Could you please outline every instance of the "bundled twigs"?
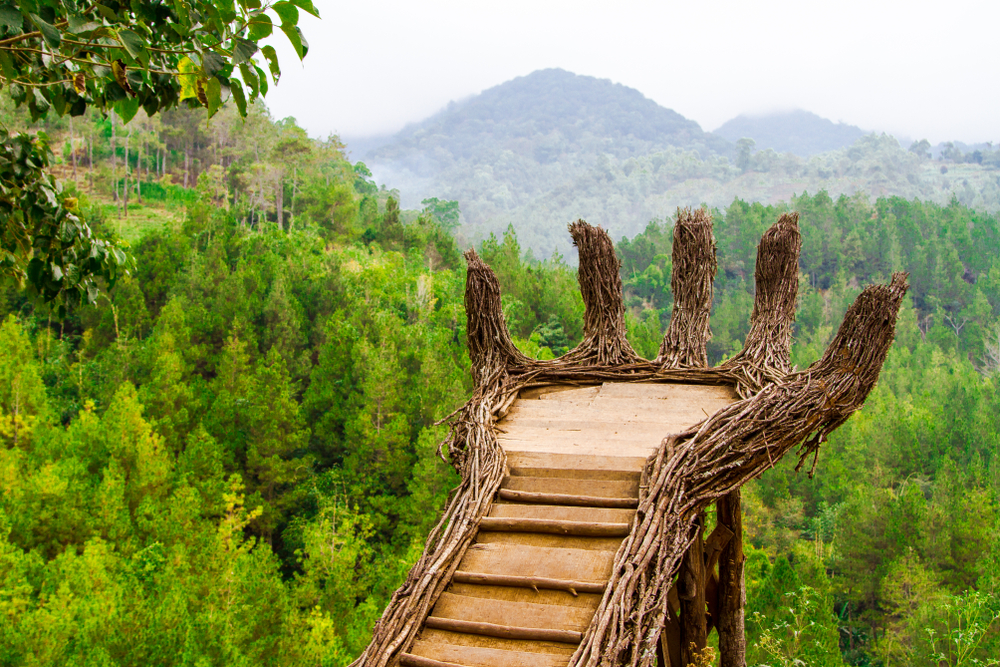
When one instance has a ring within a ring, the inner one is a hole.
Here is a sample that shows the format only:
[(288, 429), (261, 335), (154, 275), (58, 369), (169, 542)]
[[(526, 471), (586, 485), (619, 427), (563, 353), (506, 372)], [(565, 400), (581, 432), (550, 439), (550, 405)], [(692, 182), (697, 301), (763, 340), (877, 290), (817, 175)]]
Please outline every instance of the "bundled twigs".
[(557, 361), (561, 364), (576, 364), (587, 363), (616, 366), (642, 361), (627, 341), (625, 328), (620, 263), (615, 253), (613, 243), (606, 231), (579, 220), (569, 225), (569, 231), (579, 251), (579, 263), (578, 280), (585, 305), (584, 326), (584, 339), (578, 347)]
[(673, 239), (671, 287), (674, 303), (669, 327), (663, 339), (656, 362), (664, 369), (685, 368), (703, 368), (708, 366), (707, 344), (711, 337), (709, 320), (713, 295), (713, 281), (717, 270), (716, 249), (711, 216), (705, 209), (678, 209)]
[(468, 264), (465, 302), (468, 323), (467, 327), (468, 349), (472, 364), (473, 377), (477, 386), (482, 386), (492, 376), (510, 366), (523, 364), (531, 360), (520, 352), (513, 343), (503, 314), (499, 282), (490, 267), (480, 259), (474, 250), (470, 249), (464, 254)]
[[(513, 344), (502, 313), (498, 281), (489, 267), (470, 250), (466, 298), (469, 346), (476, 386), (473, 396), (453, 418), (450, 436), (443, 444), (463, 480), (451, 496), (444, 515), (427, 540), (423, 554), (376, 624), (372, 641), (353, 666), (384, 667), (409, 648), (426, 617), (452, 577), (500, 487), (506, 462), (493, 425), (523, 388), (551, 384), (591, 385), (606, 382), (655, 381), (739, 386), (745, 397), (685, 432), (667, 437), (644, 469), (639, 508), (614, 564), (614, 571), (594, 620), (569, 664), (575, 667), (602, 665), (652, 665), (667, 606), (667, 593), (682, 557), (696, 536), (692, 522), (705, 507), (762, 473), (795, 445), (802, 443), (799, 466), (816, 453), (825, 436), (859, 408), (874, 385), (894, 334), (896, 314), (906, 289), (905, 275), (897, 274), (890, 285), (869, 287), (858, 297), (822, 359), (804, 371), (788, 375), (788, 346), (797, 285), (795, 266), (799, 243), (796, 217), (784, 217), (765, 236), (758, 254), (758, 293), (746, 349), (732, 361), (713, 369), (691, 359), (691, 350), (703, 350), (708, 334), (707, 312), (692, 319), (689, 310), (675, 311), (675, 320), (692, 322), (672, 350), (684, 350), (686, 361), (644, 361), (634, 354), (625, 337), (619, 266), (608, 234), (579, 220), (570, 227), (580, 251), (580, 282), (587, 309), (584, 341), (570, 353), (553, 361), (535, 361), (520, 353)], [(679, 281), (674, 288), (686, 290), (688, 302), (703, 309), (714, 272), (714, 249), (708, 273), (689, 249), (680, 257), (701, 281)], [(710, 219), (693, 213), (685, 224), (702, 236), (689, 244), (699, 252), (712, 247)]]
[(792, 328), (795, 318), (798, 287), (798, 262), (801, 249), (801, 237), (798, 226), (798, 213), (785, 213), (764, 234), (758, 247), (755, 274), (755, 299), (750, 328), (742, 351), (721, 366), (741, 375), (736, 391), (746, 398), (769, 382), (777, 381), (791, 370), (790, 355)]
[(905, 274), (895, 274), (890, 285), (868, 287), (851, 306), (838, 333), (821, 360), (804, 371), (789, 375), (748, 399), (734, 403), (684, 433), (668, 436), (647, 465), (648, 490), (644, 492), (629, 536), (618, 552), (607, 590), (580, 647), (569, 662), (572, 667), (604, 665), (652, 666), (656, 660), (656, 649), (667, 604), (667, 594), (682, 557), (695, 537), (693, 526), (696, 515), (715, 500), (735, 490), (770, 467), (789, 450), (802, 443), (800, 465), (828, 435), (862, 405), (874, 385), (894, 336), (896, 316), (907, 287)]

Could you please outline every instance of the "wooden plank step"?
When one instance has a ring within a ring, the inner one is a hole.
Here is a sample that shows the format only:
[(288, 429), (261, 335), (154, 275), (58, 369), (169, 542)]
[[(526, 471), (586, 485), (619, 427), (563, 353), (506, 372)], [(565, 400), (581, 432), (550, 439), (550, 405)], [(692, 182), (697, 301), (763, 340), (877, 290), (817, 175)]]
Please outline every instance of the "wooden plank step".
[(453, 632), (431, 628), (423, 628), (420, 633), (419, 638), (423, 642), (460, 646), (475, 647), (529, 653), (537, 653), (555, 655), (571, 656), (576, 647), (570, 644), (556, 642), (516, 640)]
[(499, 444), (507, 452), (524, 452), (557, 453), (568, 455), (596, 455), (612, 453), (620, 456), (631, 457), (639, 457), (644, 460), (655, 452), (657, 443), (640, 443), (636, 444), (625, 441), (610, 443), (603, 441), (580, 442), (571, 440), (553, 440), (549, 441), (529, 440), (516, 440), (498, 437)]
[(542, 533), (564, 536), (603, 537), (626, 537), (629, 532), (629, 523), (610, 523), (555, 520), (531, 518), (505, 517), (484, 517), (480, 523), (480, 531)]
[(638, 498), (622, 498), (602, 497), (583, 495), (559, 494), (536, 492), (520, 491), (509, 489), (499, 489), (498, 498), (503, 501), (514, 503), (549, 505), (584, 508), (627, 509), (638, 508)]
[[(544, 504), (524, 504), (517, 502), (499, 502), (492, 505), (489, 515), (494, 517), (531, 518), (570, 521), (589, 521), (607, 523), (630, 523), (636, 511), (630, 509), (623, 509), (600, 507), (556, 505)], [(634, 501), (634, 499), (607, 499), (595, 498), (594, 500), (611, 500)], [(512, 494), (518, 494), (523, 492), (508, 492)], [(566, 497), (556, 495), (557, 498)]]
[(572, 644), (579, 644), (582, 640), (582, 632), (573, 631), (504, 625), (455, 619), (449, 619), (431, 616), (425, 620), (425, 627), (455, 632), (516, 640), (543, 641), (548, 641)]
[[(533, 602), (541, 604), (570, 606), (587, 609), (591, 613), (595, 612), (603, 596), (599, 593), (589, 593), (579, 592), (575, 597), (568, 591), (540, 588), (536, 591), (530, 588), (525, 588), (509, 586), (499, 586), (480, 584), (469, 584), (453, 581), (447, 590), (458, 595), (516, 602)], [(603, 586), (605, 583), (581, 582), (596, 586)]]
[(485, 542), (477, 542), (468, 549), (458, 568), (464, 571), (492, 574), (535, 576), (559, 579), (570, 579), (597, 582), (605, 582), (610, 575), (616, 551), (607, 551), (527, 546)]
[[(435, 604), (430, 616), (440, 619), (454, 620), (531, 629), (541, 629), (583, 632), (589, 624), (592, 616), (590, 610), (558, 605), (551, 605), (528, 602), (513, 602), (463, 596), (444, 592)], [(488, 633), (480, 633), (501, 637), (506, 636)], [(510, 639), (526, 638), (509, 636)], [(537, 640), (546, 640), (539, 637), (532, 637)], [(427, 627), (440, 627), (432, 625)]]
[(546, 476), (591, 479), (638, 479), (646, 461), (646, 457), (636, 456), (632, 457), (617, 456), (612, 452), (589, 456), (527, 451), (508, 451), (508, 465), (511, 470), (543, 470), (550, 471), (536, 476)]
[(434, 643), (417, 641), (411, 649), (410, 655), (428, 658), (465, 667), (565, 667), (568, 663), (570, 655), (537, 653)]
[(529, 546), (545, 548), (570, 549), (593, 551), (606, 551), (615, 552), (620, 548), (623, 538), (617, 537), (589, 537), (556, 535), (540, 533), (490, 532), (479, 532), (477, 542), (486, 544), (516, 546)]
[(607, 498), (617, 498), (638, 497), (638, 479), (632, 480), (591, 480), (584, 482), (580, 480), (569, 478), (509, 476), (502, 483), (501, 488), (517, 491), (525, 491), (539, 493), (550, 493), (566, 495), (578, 495), (585, 491), (588, 496)]
[(452, 581), (456, 583), (474, 584), (488, 586), (503, 586), (525, 588), (538, 592), (542, 589), (566, 591), (577, 597), (579, 593), (603, 593), (606, 587), (604, 583), (587, 582), (539, 577), (530, 577), (476, 573), (460, 571), (455, 571)]

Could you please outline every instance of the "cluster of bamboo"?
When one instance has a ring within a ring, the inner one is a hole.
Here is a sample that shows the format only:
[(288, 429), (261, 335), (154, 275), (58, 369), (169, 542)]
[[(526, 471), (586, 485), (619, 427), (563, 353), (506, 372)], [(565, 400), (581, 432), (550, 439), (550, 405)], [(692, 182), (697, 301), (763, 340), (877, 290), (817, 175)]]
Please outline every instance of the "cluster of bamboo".
[[(874, 385), (893, 338), (898, 310), (907, 287), (905, 274), (895, 274), (889, 285), (868, 286), (849, 309), (838, 333), (820, 360), (801, 372), (790, 369), (789, 352), (798, 286), (798, 256), (801, 246), (797, 214), (784, 214), (764, 235), (758, 248), (755, 301), (750, 330), (742, 352), (718, 367), (708, 368), (706, 350), (716, 262), (711, 218), (705, 210), (679, 210), (674, 232), (672, 288), (675, 301), (670, 325), (655, 361), (642, 360), (626, 341), (620, 267), (611, 239), (603, 229), (578, 221), (568, 226), (580, 258), (579, 281), (586, 308), (584, 338), (578, 347), (557, 360), (537, 361), (524, 356), (513, 344), (502, 313), (499, 283), (490, 268), (471, 250), (466, 253), (468, 268), (466, 299), (469, 350), (476, 387), (470, 400), (452, 416), (452, 431), (443, 446), (462, 478), (422, 555), (376, 625), (371, 643), (354, 664), (358, 667), (383, 667), (410, 646), (431, 608), (450, 581), (502, 482), (506, 460), (493, 428), (523, 388), (542, 385), (651, 381), (730, 385), (742, 398), (686, 432), (667, 436), (644, 470), (638, 513), (616, 558), (606, 593), (569, 666), (654, 665), (659, 658), (674, 665), (693, 663), (705, 645), (707, 632), (703, 536), (704, 510), (714, 504), (730, 538), (714, 552), (720, 571), (712, 623), (718, 628), (723, 667), (745, 665), (743, 564), (739, 488), (765, 471), (790, 449), (801, 444), (799, 465), (816, 452), (823, 439), (861, 406)], [(675, 585), (681, 601), (679, 619), (670, 592)], [(670, 635), (665, 652), (660, 638)]]

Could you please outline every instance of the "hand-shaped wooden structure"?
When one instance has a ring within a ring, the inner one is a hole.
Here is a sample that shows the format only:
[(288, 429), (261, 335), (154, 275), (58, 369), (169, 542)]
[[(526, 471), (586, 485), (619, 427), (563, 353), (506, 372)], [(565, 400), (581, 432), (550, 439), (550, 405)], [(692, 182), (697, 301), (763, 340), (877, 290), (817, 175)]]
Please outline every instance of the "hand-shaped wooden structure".
[[(894, 336), (897, 313), (907, 288), (905, 274), (895, 274), (889, 284), (868, 286), (855, 301), (823, 357), (801, 372), (790, 368), (789, 353), (798, 285), (798, 256), (801, 245), (797, 214), (785, 214), (765, 233), (757, 250), (756, 298), (744, 350), (718, 367), (708, 367), (706, 353), (716, 260), (711, 218), (705, 211), (680, 211), (674, 231), (672, 288), (675, 300), (670, 325), (655, 361), (640, 359), (626, 340), (619, 262), (606, 232), (578, 220), (568, 228), (580, 253), (579, 280), (586, 308), (584, 342), (560, 359), (536, 362), (515, 348), (502, 315), (499, 284), (491, 269), (470, 249), (466, 297), (469, 349), (476, 386), (472, 398), (455, 414), (449, 439), (442, 445), (463, 477), (419, 559), (375, 626), (372, 642), (353, 665), (371, 667), (400, 664), (427, 667), (653, 665), (689, 666), (704, 647), (711, 627), (718, 630), (722, 667), (745, 666), (743, 561), (739, 489), (798, 445), (801, 467), (834, 429), (860, 407), (874, 386)], [(705, 537), (705, 509), (715, 504), (718, 528)]]

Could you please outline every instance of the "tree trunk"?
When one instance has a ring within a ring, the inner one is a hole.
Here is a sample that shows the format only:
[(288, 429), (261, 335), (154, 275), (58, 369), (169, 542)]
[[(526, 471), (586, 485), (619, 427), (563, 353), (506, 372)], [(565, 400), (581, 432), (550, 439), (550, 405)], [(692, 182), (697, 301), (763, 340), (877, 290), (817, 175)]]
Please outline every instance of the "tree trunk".
[[(139, 160), (137, 164), (137, 177), (136, 181), (137, 191), (137, 201), (141, 203), (142, 201), (141, 189), (142, 175), (142, 167), (146, 157), (146, 143), (140, 134), (140, 139)], [(146, 167), (146, 177), (148, 180), (149, 171), (147, 162)]]
[(75, 135), (74, 130), (73, 117), (70, 115), (69, 122), (71, 145), (71, 154), (73, 170), (73, 178), (75, 184), (78, 180), (77, 169), (77, 158), (75, 150)]
[(689, 665), (696, 662), (697, 654), (707, 646), (707, 620), (706, 616), (707, 606), (704, 584), (705, 580), (704, 545), (703, 535), (705, 520), (704, 513), (700, 513), (697, 525), (698, 534), (685, 555), (681, 563), (678, 583), (681, 611), (681, 665)]
[(276, 219), (279, 230), (283, 229), (283, 173), (279, 170), (277, 182), (276, 195)]
[(128, 217), (129, 170), (129, 154), (130, 140), (132, 132), (130, 131), (126, 134), (123, 174), (123, 199), (124, 215), (127, 220)]
[(297, 186), (297, 165), (293, 167), (292, 199), (291, 206), (291, 210), (289, 220), (289, 232), (291, 231), (295, 218)]
[(186, 190), (189, 186), (190, 160), (190, 149), (189, 145), (185, 145), (185, 154), (184, 173), (183, 186)]
[(115, 119), (116, 115), (113, 110), (110, 115), (111, 123), (111, 146), (112, 168), (112, 178), (114, 189), (114, 199), (116, 203), (119, 219), (121, 215), (121, 206), (119, 194), (119, 186), (117, 177), (116, 150), (116, 142)]
[(719, 586), (718, 597), (719, 617), (716, 622), (719, 635), (720, 667), (745, 667), (746, 663), (744, 562), (741, 502), (741, 492), (737, 490), (717, 500), (717, 517), (718, 523), (730, 529), (733, 535), (722, 551), (719, 561)]
[(94, 175), (93, 152), (93, 137), (89, 134), (87, 138), (89, 173), (89, 189), (92, 194), (94, 187)]

